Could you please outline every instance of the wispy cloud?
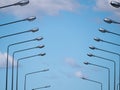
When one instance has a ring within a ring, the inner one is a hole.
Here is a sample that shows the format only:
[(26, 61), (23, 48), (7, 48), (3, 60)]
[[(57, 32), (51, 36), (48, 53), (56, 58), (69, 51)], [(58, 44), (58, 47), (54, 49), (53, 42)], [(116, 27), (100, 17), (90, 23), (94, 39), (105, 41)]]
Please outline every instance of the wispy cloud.
[(65, 61), (66, 63), (72, 67), (77, 68), (81, 68), (81, 66), (77, 63), (76, 63), (74, 59), (70, 58), (66, 58)]
[[(22, 6), (16, 6), (3, 9), (0, 10), (1, 12), (6, 13), (19, 17), (25, 17), (34, 15), (36, 16), (51, 15), (58, 15), (61, 11), (65, 11), (74, 12), (78, 10), (76, 9), (81, 9), (81, 11), (85, 9), (84, 8), (88, 7), (88, 5), (83, 5), (76, 0), (28, 0), (31, 2), (28, 5), (24, 6), (20, 7)], [(93, 3), (93, 1), (96, 3), (94, 4), (93, 5), (94, 10), (100, 11), (111, 12), (115, 15), (118, 15), (116, 16), (120, 15), (120, 9), (117, 9), (111, 6), (110, 3), (113, 0), (91, 0)], [(21, 0), (1, 0), (0, 2), (0, 6), (8, 5), (19, 1)], [(115, 1), (119, 1), (120, 3), (120, 0), (114, 0)], [(89, 7), (88, 9), (90, 9)]]
[(96, 0), (96, 4), (94, 8), (94, 9), (104, 11), (111, 11), (112, 9), (111, 5), (110, 7), (110, 1), (112, 0)]
[[(78, 78), (86, 77), (86, 75), (83, 74), (82, 69), (84, 69), (83, 66), (80, 66), (80, 64), (77, 63), (73, 58), (66, 58), (65, 61), (69, 66), (72, 67), (73, 69), (76, 69), (74, 71), (70, 73), (70, 72), (69, 73), (65, 73), (67, 77), (70, 77), (71, 78), (71, 77), (77, 77)], [(77, 69), (77, 70), (76, 70)]]
[(81, 71), (77, 71), (76, 73), (75, 71), (75, 76), (77, 77), (81, 77), (79, 78), (83, 77), (83, 75)]
[(85, 76), (81, 70), (76, 70), (78, 71), (69, 72), (71, 71), (67, 72), (69, 71), (64, 71), (64, 72), (62, 71), (60, 72), (68, 78), (75, 78), (73, 77), (80, 78), (85, 77), (86, 79), (86, 74)]
[[(21, 6), (17, 6), (4, 9), (0, 10), (6, 13), (9, 13), (16, 16), (23, 16), (38, 15), (55, 15), (60, 13), (60, 11), (68, 11), (72, 12), (76, 10), (78, 7), (79, 9), (80, 4), (75, 0), (28, 0), (31, 2), (27, 5), (22, 7)], [(6, 5), (9, 4), (16, 2), (20, 1), (18, 0), (13, 0), (7, 1), (9, 0), (5, 1), (7, 0), (1, 0), (0, 6)]]
[(82, 77), (87, 78), (86, 74), (85, 76), (81, 71), (76, 71), (74, 74), (75, 77), (80, 78), (84, 78)]
[[(1, 53), (0, 51), (0, 68), (2, 68), (6, 67), (7, 55), (7, 53)], [(10, 55), (9, 57), (8, 64), (10, 68), (12, 65), (12, 57)], [(14, 64), (16, 67), (16, 62)]]
[[(120, 9), (118, 8), (114, 8), (114, 7), (110, 5), (110, 3), (112, 0), (96, 0), (96, 5), (94, 7), (95, 10), (108, 12), (112, 12), (113, 15), (118, 16), (120, 15)], [(120, 0), (113, 0), (115, 1), (116, 1), (120, 2)]]

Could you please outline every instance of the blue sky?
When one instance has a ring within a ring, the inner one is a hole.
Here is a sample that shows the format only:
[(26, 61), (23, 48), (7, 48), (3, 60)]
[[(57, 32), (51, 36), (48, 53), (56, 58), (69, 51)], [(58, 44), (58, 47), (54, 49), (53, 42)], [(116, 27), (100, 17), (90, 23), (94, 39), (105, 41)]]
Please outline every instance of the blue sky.
[[(34, 28), (38, 27), (40, 32), (32, 33), (27, 33), (7, 38), (1, 39), (0, 42), (0, 89), (3, 90), (5, 89), (5, 72), (6, 50), (7, 46), (13, 43), (32, 39), (41, 36), (45, 39), (38, 42), (32, 42), (16, 45), (10, 48), (9, 69), (9, 80), (8, 84), (9, 90), (11, 89), (11, 65), (12, 55), (14, 51), (20, 50), (33, 47), (40, 45), (45, 45), (45, 47), (41, 49), (37, 49), (21, 52), (15, 54), (15, 62), (20, 58), (40, 53), (46, 53), (46, 55), (42, 57), (35, 57), (24, 60), (20, 62), (19, 67), (19, 90), (24, 90), (24, 82), (25, 74), (32, 72), (39, 71), (45, 69), (51, 69), (47, 72), (43, 72), (30, 75), (27, 78), (26, 86), (27, 90), (31, 90), (34, 88), (43, 87), (41, 86), (51, 85), (51, 87), (46, 89), (47, 90), (89, 90), (100, 90), (100, 85), (98, 84), (81, 79), (83, 77), (103, 83), (103, 90), (107, 90), (107, 70), (97, 67), (88, 65), (88, 66), (84, 65), (83, 62), (86, 61), (99, 65), (109, 67), (111, 71), (111, 83), (110, 81), (111, 86), (111, 90), (113, 89), (113, 63), (100, 59), (92, 57), (92, 59), (85, 54), (90, 53), (110, 59), (114, 60), (118, 63), (118, 56), (100, 51), (95, 50), (93, 51), (89, 49), (91, 45), (107, 50), (119, 53), (119, 47), (101, 42), (96, 42), (92, 39), (95, 37), (98, 37), (104, 40), (109, 41), (116, 43), (120, 43), (119, 37), (114, 35), (108, 34), (107, 33), (103, 34), (97, 30), (101, 27), (113, 32), (120, 33), (119, 28), (120, 26), (115, 24), (107, 24), (102, 20), (107, 17), (114, 19), (112, 20), (120, 21), (119, 17), (120, 13), (119, 14), (120, 9), (116, 9), (109, 5), (111, 0), (54, 0), (30, 0), (29, 4), (23, 7), (18, 6), (6, 8), (0, 10), (0, 16), (1, 20), (0, 24), (6, 23), (12, 21), (19, 20), (31, 16), (35, 16), (38, 18), (31, 22), (22, 22), (6, 26), (0, 27), (0, 36), (7, 35), (13, 33), (24, 31)], [(11, 4), (18, 1), (20, 0), (11, 0), (7, 1), (3, 0), (0, 0), (0, 6)], [(16, 79), (16, 62), (15, 67), (14, 80)], [(116, 83), (118, 83), (118, 64), (117, 65), (117, 79)], [(14, 89), (15, 90), (16, 81), (14, 81)], [(120, 0), (115, 0), (118, 1)]]

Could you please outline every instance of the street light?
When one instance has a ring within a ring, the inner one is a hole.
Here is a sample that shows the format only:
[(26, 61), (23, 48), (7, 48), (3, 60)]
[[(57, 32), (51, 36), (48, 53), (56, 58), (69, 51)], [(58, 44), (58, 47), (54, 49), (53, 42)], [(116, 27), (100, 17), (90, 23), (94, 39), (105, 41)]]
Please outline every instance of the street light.
[[(116, 45), (116, 46), (120, 46), (120, 45), (112, 42), (106, 41), (99, 38), (94, 38), (94, 40), (99, 42), (99, 41), (102, 41), (102, 42), (109, 43), (109, 44)], [(119, 83), (117, 84), (117, 90), (118, 90), (118, 87), (119, 87)], [(119, 69), (120, 69), (120, 60), (119, 60)], [(120, 72), (119, 72), (119, 78), (120, 78)], [(120, 55), (119, 56), (120, 57)], [(117, 54), (118, 55), (118, 54)], [(120, 59), (120, 58), (119, 59)]]
[(33, 21), (37, 18), (34, 16), (33, 16), (23, 19), (15, 21), (7, 22), (9, 23), (0, 24), (0, 26), (3, 26), (16, 23), (24, 21)]
[(18, 90), (18, 77), (19, 73), (18, 75), (19, 70), (18, 72), (19, 68), (18, 70), (19, 63), (20, 61), (26, 59), (38, 56), (43, 56), (47, 54), (45, 53), (42, 53), (34, 55), (21, 58), (17, 60), (17, 65), (16, 78), (16, 90)]
[[(29, 75), (38, 73), (43, 72), (49, 71), (49, 69), (44, 69), (44, 70), (33, 72), (25, 74), (24, 85), (24, 90), (26, 90), (26, 79), (28, 75), (29, 77)], [(46, 86), (46, 88), (47, 88), (47, 87)], [(33, 88), (33, 90), (34, 90), (34, 89)]]
[(117, 90), (119, 90), (120, 88), (120, 83), (118, 83), (117, 86)]
[[(12, 36), (18, 35), (30, 32), (34, 32), (32, 33), (39, 31), (39, 29), (37, 28), (36, 28), (29, 30), (20, 32), (7, 35), (1, 36), (0, 35), (0, 39), (1, 39)], [(6, 84), (5, 88), (6, 88), (5, 90), (7, 90), (7, 77), (9, 76), (7, 76), (8, 72), (8, 61), (7, 59), (6, 65)], [(8, 58), (8, 52), (7, 54), (7, 58)], [(39, 41), (39, 38), (38, 39)]]
[(89, 62), (84, 62), (85, 65), (91, 65), (103, 68), (108, 70), (108, 90), (110, 90), (110, 69), (108, 67), (100, 66), (102, 65), (93, 64)]
[(89, 53), (87, 55), (90, 57), (94, 57), (102, 59), (108, 61), (113, 62), (114, 66), (114, 90), (116, 90), (115, 86), (116, 88), (116, 62), (113, 60), (109, 59), (99, 56)]
[(113, 32), (107, 30), (103, 28), (99, 28), (99, 31), (103, 33), (110, 33), (115, 35), (120, 36), (120, 34)]
[(98, 42), (101, 42), (99, 41), (103, 42), (114, 45), (119, 46), (120, 46), (120, 44), (117, 44), (112, 42), (106, 41), (102, 39), (95, 37), (94, 40)]
[[(118, 8), (120, 7), (120, 2), (116, 1), (111, 1), (110, 3), (113, 7)], [(117, 22), (108, 18), (104, 19), (104, 21), (110, 24), (112, 23), (119, 24), (120, 24), (120, 22)], [(119, 73), (119, 82), (117, 87), (118, 89), (118, 85), (120, 89), (120, 71)], [(120, 34), (116, 34), (116, 33), (114, 34), (120, 36)], [(120, 68), (120, 63), (119, 65), (119, 70)], [(120, 62), (120, 61), (119, 60), (119, 62)]]
[(111, 1), (110, 3), (113, 7), (118, 8), (120, 7), (120, 3), (116, 1)]
[(34, 32), (32, 33), (39, 31), (39, 28), (35, 28), (25, 31), (15, 33), (7, 35), (1, 36), (0, 35), (0, 39), (2, 39), (8, 37), (17, 35), (30, 32)]
[(24, 41), (11, 44), (10, 43), (7, 47), (7, 56), (6, 69), (6, 90), (7, 90), (7, 85), (8, 87), (7, 83), (8, 85), (8, 59), (9, 51), (10, 47), (15, 45), (25, 43), (33, 41), (39, 41), (43, 39), (43, 37), (39, 37), (37, 38), (36, 38)]
[(19, 1), (19, 2), (8, 5), (0, 7), (0, 9), (12, 6), (18, 6), (16, 5), (23, 6), (24, 6), (28, 4), (29, 2), (29, 0), (23, 0)]
[(34, 90), (47, 88), (50, 88), (51, 86), (52, 85), (49, 85), (45, 86), (37, 88), (31, 89)]
[[(0, 39), (6, 38), (6, 37), (15, 36), (16, 35), (24, 34), (24, 33), (33, 32), (33, 33), (39, 31), (39, 28), (34, 28), (35, 29), (27, 30), (27, 31), (22, 31), (23, 32), (13, 33), (14, 34), (4, 35), (4, 36), (0, 36)], [(7, 78), (7, 73), (8, 73), (7, 67), (8, 68), (8, 59), (6, 64), (6, 78)], [(6, 90), (7, 90), (7, 82), (6, 82)], [(6, 80), (7, 81), (7, 80)]]
[(98, 50), (109, 53), (117, 55), (120, 55), (119, 53), (113, 52), (106, 50), (102, 49), (92, 46), (88, 47), (92, 50)]
[(81, 78), (84, 80), (86, 80), (92, 82), (99, 84), (100, 84), (101, 88), (101, 90), (102, 90), (103, 87), (101, 82), (96, 81), (83, 77)]
[[(106, 50), (102, 49), (92, 46), (88, 47), (93, 50), (98, 50), (109, 53), (119, 56), (119, 70), (120, 68), (120, 54), (115, 52), (113, 52)], [(118, 85), (120, 82), (120, 70), (119, 73), (119, 82)], [(114, 43), (114, 45), (115, 45), (115, 44)]]
[(109, 18), (105, 18), (104, 21), (105, 22), (109, 24), (113, 23), (116, 24), (120, 24), (120, 22), (115, 21)]
[(14, 57), (16, 53), (29, 50), (33, 49), (42, 48), (44, 47), (44, 45), (40, 45), (35, 47), (24, 49), (16, 51), (14, 51), (12, 57), (13, 55), (12, 60), (12, 78), (11, 76), (12, 80), (11, 85), (11, 90), (13, 90), (13, 86), (14, 78)]

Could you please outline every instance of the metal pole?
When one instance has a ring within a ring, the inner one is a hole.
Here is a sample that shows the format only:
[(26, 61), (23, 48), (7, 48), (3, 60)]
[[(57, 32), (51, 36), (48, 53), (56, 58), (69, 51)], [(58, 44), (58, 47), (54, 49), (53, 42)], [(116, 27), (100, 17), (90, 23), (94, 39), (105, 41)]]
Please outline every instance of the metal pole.
[(109, 53), (114, 54), (118, 56), (119, 56), (119, 84), (120, 82), (120, 54), (115, 52), (107, 51), (109, 50), (104, 50), (99, 48), (93, 47), (94, 49), (102, 51)]
[(12, 57), (13, 55), (12, 63), (12, 79), (11, 86), (11, 90), (13, 90), (13, 86), (14, 78), (14, 57), (16, 53), (29, 50), (39, 48), (43, 48), (44, 46), (45, 45), (41, 46), (38, 46), (30, 48), (20, 50), (13, 52), (13, 53)]
[(26, 80), (27, 76), (33, 74), (43, 72), (49, 71), (49, 69), (45, 69), (45, 70), (38, 71), (25, 74), (24, 85), (24, 90), (26, 90)]
[(89, 81), (100, 84), (101, 88), (101, 90), (102, 90), (103, 86), (102, 88), (102, 83), (97, 81), (92, 80), (87, 78), (81, 78), (88, 81)]
[(8, 45), (7, 50), (7, 56), (6, 69), (6, 90), (7, 90), (8, 86), (7, 88), (8, 84), (8, 60), (9, 56), (8, 58), (9, 53), (9, 49), (10, 47), (15, 45), (24, 43), (34, 41), (39, 39), (37, 38), (33, 39), (20, 42), (15, 43)]
[(116, 24), (120, 24), (120, 22), (115, 21), (109, 18), (105, 18), (104, 21), (107, 23), (111, 24), (112, 23)]
[(102, 28), (99, 28), (99, 31), (103, 33), (108, 33), (118, 36), (120, 36), (120, 34), (117, 34), (119, 33), (109, 31)]
[(119, 81), (118, 86), (120, 90), (120, 54), (119, 56)]
[(37, 88), (31, 89), (34, 90), (46, 88), (52, 87), (49, 85), (47, 86), (45, 86)]
[(27, 5), (29, 2), (29, 0), (28, 1), (24, 1), (22, 0), (18, 2), (13, 4), (0, 7), (0, 9), (6, 8), (7, 7), (19, 5), (22, 6)]
[(103, 68), (108, 70), (108, 90), (110, 90), (110, 69), (107, 67), (106, 67), (99, 65), (87, 62), (84, 62), (84, 64), (89, 65), (91, 65)]
[(26, 21), (26, 19), (22, 19), (22, 20), (15, 21), (3, 24), (0, 24), (0, 26), (3, 26), (15, 23), (19, 22)]
[[(3, 36), (0, 37), (0, 39), (12, 36), (21, 34), (29, 32), (35, 32), (39, 30), (37, 29), (34, 29), (26, 31), (16, 33)], [(6, 80), (5, 84), (6, 82), (5, 86), (5, 90), (7, 90), (7, 85), (8, 79), (7, 81), (8, 75), (8, 57), (10, 44), (7, 48), (7, 55), (6, 68)], [(36, 39), (37, 39), (37, 38), (36, 37)]]
[(44, 53), (42, 54), (38, 54), (34, 55), (21, 58), (20, 57), (17, 61), (17, 65), (16, 78), (16, 90), (18, 90), (18, 77), (19, 73), (18, 75), (19, 70), (18, 72), (19, 68), (18, 70), (19, 63), (20, 61), (26, 59), (38, 56), (44, 56), (46, 54)]
[(9, 23), (0, 24), (0, 26), (3, 26), (16, 23), (24, 21), (32, 21), (36, 19), (36, 17), (32, 16), (33, 17), (24, 18), (26, 19), (19, 20), (8, 22)]
[(8, 35), (0, 36), (0, 39), (8, 37), (17, 35), (30, 32), (36, 32), (40, 30), (37, 28), (35, 29), (33, 29), (29, 30), (16, 33), (10, 34)]
[(115, 43), (103, 40), (101, 41), (107, 43), (118, 46), (120, 46), (120, 44)]
[(90, 57), (94, 57), (98, 58), (109, 61), (113, 62), (114, 66), (114, 90), (116, 90), (116, 62), (113, 60), (102, 57), (91, 54), (86, 54)]
[(12, 5), (8, 5), (0, 7), (0, 9), (12, 6), (15, 6), (17, 4), (10, 4)]
[(120, 46), (120, 44), (115, 43), (108, 41), (98, 38), (94, 38), (95, 41), (100, 42), (100, 41), (103, 42), (114, 45), (119, 46)]

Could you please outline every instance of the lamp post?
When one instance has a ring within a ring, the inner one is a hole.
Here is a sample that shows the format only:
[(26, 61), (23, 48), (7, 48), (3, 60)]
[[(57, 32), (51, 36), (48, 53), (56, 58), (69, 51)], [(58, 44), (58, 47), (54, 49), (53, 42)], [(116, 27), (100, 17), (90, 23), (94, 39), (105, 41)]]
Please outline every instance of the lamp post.
[(105, 18), (104, 21), (105, 22), (109, 24), (113, 24), (112, 23), (116, 24), (120, 24), (120, 22), (115, 21), (109, 18)]
[[(40, 30), (38, 28), (34, 28), (35, 29), (27, 30), (27, 31), (22, 31), (23, 32), (13, 33), (14, 34), (4, 35), (4, 36), (0, 36), (0, 39), (6, 38), (6, 37), (15, 36), (15, 35), (20, 35), (20, 34), (29, 33), (29, 32), (33, 32), (33, 33), (36, 32)], [(8, 81), (7, 78), (8, 77), (7, 74), (8, 74), (8, 59), (6, 63), (6, 86), (5, 87), (6, 89), (5, 90), (7, 90), (7, 82)], [(8, 53), (7, 53), (7, 58), (8, 58)], [(9, 52), (9, 51), (8, 51)]]
[(120, 44), (118, 44), (108, 41), (98, 38), (95, 37), (94, 40), (98, 42), (103, 42), (114, 45), (119, 46), (120, 46)]
[(120, 86), (120, 83), (118, 83), (117, 86), (117, 90), (119, 90)]
[(99, 31), (103, 33), (108, 33), (113, 34), (119, 36), (120, 36), (120, 34), (113, 32), (107, 30), (103, 28), (99, 28)]
[[(33, 72), (25, 74), (24, 85), (24, 90), (26, 90), (26, 80), (27, 76), (38, 73), (43, 72), (49, 71), (49, 69), (44, 69), (44, 70)], [(47, 87), (46, 86), (46, 88), (47, 88)], [(34, 90), (34, 89), (33, 88), (33, 90)]]
[(49, 85), (45, 86), (37, 88), (31, 89), (34, 90), (47, 88), (50, 88), (51, 86), (52, 85)]
[(15, 21), (7, 22), (9, 23), (0, 24), (0, 26), (3, 26), (16, 23), (24, 21), (33, 21), (37, 18), (34, 16), (33, 16), (23, 19)]
[(19, 73), (18, 75), (19, 70), (18, 72), (19, 68), (18, 70), (19, 63), (20, 61), (26, 59), (38, 56), (43, 56), (47, 54), (45, 53), (42, 53), (34, 55), (21, 58), (17, 60), (17, 65), (16, 78), (16, 90), (18, 90), (18, 77)]
[(14, 51), (12, 57), (13, 55), (12, 60), (12, 79), (11, 86), (11, 90), (13, 90), (13, 86), (14, 78), (14, 57), (16, 53), (29, 50), (34, 49), (40, 48), (39, 49), (44, 47), (44, 45), (40, 45), (35, 47), (24, 49), (16, 51)]
[(15, 45), (24, 43), (34, 41), (39, 41), (43, 39), (42, 37), (38, 37), (40, 38), (36, 38), (24, 41), (11, 44), (10, 43), (7, 47), (7, 56), (6, 69), (6, 90), (7, 90), (8, 82), (8, 59), (9, 51), (10, 47)]
[(117, 1), (111, 1), (110, 3), (113, 7), (118, 8), (120, 7), (120, 3)]
[[(116, 1), (111, 1), (110, 3), (113, 7), (118, 8), (120, 7), (120, 2)], [(107, 17), (105, 21), (105, 18), (104, 21), (110, 24), (112, 23), (119, 24), (120, 24), (120, 22), (117, 22), (108, 18)], [(119, 72), (119, 82), (117, 86), (117, 90), (119, 85), (120, 88), (120, 71)], [(120, 36), (120, 34), (115, 33), (115, 35), (116, 35)], [(120, 66), (120, 64), (118, 65)], [(118, 68), (120, 69), (120, 67)], [(119, 57), (120, 57), (120, 56), (119, 55)], [(119, 62), (120, 62), (120, 61), (119, 60)]]
[[(4, 36), (0, 36), (0, 39), (3, 39), (3, 38), (10, 37), (10, 36), (20, 35), (20, 34), (28, 33), (28, 32), (36, 32), (40, 30), (37, 28), (36, 29), (31, 29), (31, 30), (23, 31), (23, 32), (13, 33), (14, 34), (4, 35)], [(7, 79), (7, 73), (8, 73), (8, 70), (7, 69), (8, 69), (8, 61), (6, 62), (6, 79)], [(5, 87), (6, 89), (5, 90), (7, 90), (7, 82), (6, 82), (6, 86)], [(8, 55), (7, 55), (8, 56)], [(7, 81), (7, 80), (6, 80)]]
[(83, 77), (81, 78), (84, 80), (86, 80), (92, 82), (99, 84), (100, 84), (101, 88), (101, 90), (102, 90), (103, 86), (102, 83), (97, 81), (93, 80)]
[(16, 5), (20, 6), (24, 6), (28, 4), (29, 2), (29, 0), (23, 0), (19, 1), (19, 2), (8, 5), (0, 7), (0, 9), (13, 6), (18, 6)]
[(84, 62), (85, 65), (91, 65), (103, 68), (108, 70), (108, 90), (110, 90), (110, 69), (107, 67), (106, 67), (99, 65), (88, 62)]
[(1, 36), (0, 35), (0, 39), (2, 39), (8, 37), (17, 35), (30, 32), (34, 32), (32, 33), (39, 31), (39, 29), (38, 28), (35, 28), (25, 31), (15, 33), (7, 35)]
[(108, 61), (113, 62), (114, 66), (114, 90), (116, 90), (116, 62), (113, 60), (105, 58), (100, 56), (94, 55), (90, 53), (86, 54), (90, 57), (94, 57), (102, 59)]
[[(119, 57), (119, 71), (120, 69), (120, 54), (115, 52), (113, 52), (106, 50), (102, 49), (92, 46), (88, 47), (93, 50), (98, 50), (109, 53), (116, 55)], [(118, 86), (120, 82), (120, 70), (119, 72), (119, 81)], [(113, 45), (115, 45), (114, 43)], [(111, 42), (111, 44), (112, 44), (112, 43)]]

